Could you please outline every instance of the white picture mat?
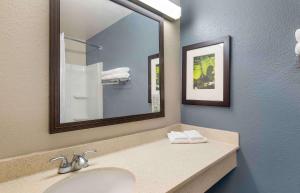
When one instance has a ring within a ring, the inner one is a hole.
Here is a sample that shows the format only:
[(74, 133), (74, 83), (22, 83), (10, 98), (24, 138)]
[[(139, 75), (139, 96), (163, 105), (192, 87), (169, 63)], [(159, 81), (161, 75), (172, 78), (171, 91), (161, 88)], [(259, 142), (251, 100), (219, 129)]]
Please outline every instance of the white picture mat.
[(152, 112), (160, 112), (160, 91), (158, 90), (156, 90), (156, 67), (159, 63), (159, 58), (153, 58), (155, 59), (151, 59), (151, 98), (152, 108)]
[[(224, 43), (220, 43), (222, 44), (219, 44), (202, 48), (195, 49), (193, 50), (187, 51), (186, 72), (186, 99), (188, 100), (192, 100), (215, 101), (223, 101), (224, 98), (223, 93), (224, 87), (223, 89), (224, 69), (224, 65), (223, 67), (224, 59), (223, 51), (224, 49)], [(193, 86), (193, 69), (194, 57), (209, 55), (211, 54), (215, 54), (215, 89), (194, 89)]]
[(156, 65), (159, 64), (159, 58), (154, 58), (156, 59), (152, 59), (151, 62), (151, 93), (152, 95), (157, 94), (155, 95), (159, 94), (159, 90), (156, 90)]

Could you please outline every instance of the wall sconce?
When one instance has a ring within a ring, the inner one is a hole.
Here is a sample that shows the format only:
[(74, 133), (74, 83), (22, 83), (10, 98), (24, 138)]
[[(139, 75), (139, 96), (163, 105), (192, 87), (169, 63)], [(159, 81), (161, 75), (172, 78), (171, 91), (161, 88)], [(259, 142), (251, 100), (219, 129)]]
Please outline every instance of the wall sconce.
[(295, 33), (296, 42), (297, 42), (295, 47), (295, 51), (296, 55), (298, 58), (298, 62), (297, 62), (300, 68), (300, 29), (297, 29)]
[(144, 8), (153, 12), (170, 21), (174, 21), (180, 19), (181, 15), (181, 7), (177, 5), (169, 0), (128, 0)]
[(300, 57), (300, 29), (298, 29), (297, 31), (296, 29), (295, 35), (297, 43), (295, 47), (295, 52), (298, 57)]

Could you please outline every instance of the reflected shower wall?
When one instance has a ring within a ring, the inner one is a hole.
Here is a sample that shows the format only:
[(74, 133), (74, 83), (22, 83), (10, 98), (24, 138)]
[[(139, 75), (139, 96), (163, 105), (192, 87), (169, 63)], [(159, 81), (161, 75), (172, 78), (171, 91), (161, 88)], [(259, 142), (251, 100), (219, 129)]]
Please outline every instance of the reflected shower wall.
[(102, 64), (98, 63), (87, 66), (75, 64), (65, 64), (64, 77), (65, 77), (63, 81), (61, 81), (61, 85), (63, 92), (61, 95), (61, 112), (61, 122), (65, 123), (70, 122), (82, 121), (94, 119), (103, 119), (103, 91), (101, 82), (101, 78)]
[(101, 82), (101, 75), (103, 64), (99, 63), (92, 64), (87, 66), (86, 63), (86, 50), (85, 45), (78, 44), (64, 39), (62, 34), (61, 41), (61, 56), (65, 56), (63, 57), (66, 58), (61, 60), (60, 69), (60, 112), (61, 110), (60, 122), (62, 123), (99, 119), (103, 118), (103, 90)]

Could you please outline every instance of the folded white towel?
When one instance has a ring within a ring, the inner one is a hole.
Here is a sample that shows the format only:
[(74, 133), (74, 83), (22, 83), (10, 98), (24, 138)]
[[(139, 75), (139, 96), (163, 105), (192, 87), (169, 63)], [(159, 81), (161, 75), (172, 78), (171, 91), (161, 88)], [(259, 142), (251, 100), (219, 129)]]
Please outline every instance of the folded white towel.
[(179, 139), (187, 139), (188, 138), (186, 134), (183, 132), (181, 132), (171, 131), (171, 134), (174, 138)]
[(114, 74), (106, 75), (102, 77), (102, 80), (106, 80), (121, 79), (128, 79), (130, 76), (130, 74), (126, 72), (124, 73), (118, 73)]
[(172, 144), (182, 144), (189, 143), (188, 139), (187, 138), (183, 139), (180, 139), (176, 137), (173, 133), (169, 133), (167, 134), (169, 139)]
[(184, 132), (188, 137), (190, 139), (200, 139), (204, 138), (198, 131), (194, 130), (187, 130), (189, 131), (184, 131)]
[(169, 133), (167, 135), (169, 139), (172, 144), (185, 144), (200, 143), (204, 143), (208, 141), (206, 137), (202, 136), (199, 132), (195, 130), (190, 130), (192, 131), (186, 131), (180, 132), (172, 131)]
[(102, 71), (102, 76), (115, 74), (124, 73), (128, 73), (130, 70), (130, 68), (126, 67), (120, 67), (122, 68), (117, 68), (105, 71)]

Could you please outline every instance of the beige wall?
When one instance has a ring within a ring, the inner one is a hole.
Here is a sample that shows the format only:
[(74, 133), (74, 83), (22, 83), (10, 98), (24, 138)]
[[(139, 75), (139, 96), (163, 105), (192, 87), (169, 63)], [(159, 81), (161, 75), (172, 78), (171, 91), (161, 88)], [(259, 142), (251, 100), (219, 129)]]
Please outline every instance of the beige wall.
[(49, 0), (1, 0), (0, 3), (0, 111), (0, 158), (10, 157), (42, 150), (46, 150), (99, 140), (105, 138), (117, 136), (139, 131), (160, 127), (179, 122), (180, 120), (180, 95), (179, 34), (179, 22), (175, 23), (165, 22), (165, 75), (166, 117), (157, 119), (85, 130), (51, 135), (48, 134), (48, 110), (49, 94), (48, 87), (49, 81), (48, 77), (49, 61)]

